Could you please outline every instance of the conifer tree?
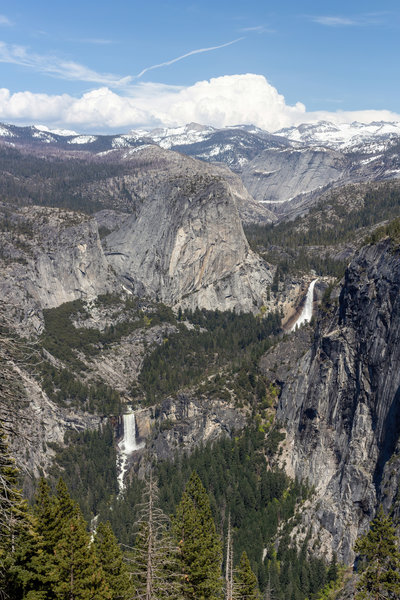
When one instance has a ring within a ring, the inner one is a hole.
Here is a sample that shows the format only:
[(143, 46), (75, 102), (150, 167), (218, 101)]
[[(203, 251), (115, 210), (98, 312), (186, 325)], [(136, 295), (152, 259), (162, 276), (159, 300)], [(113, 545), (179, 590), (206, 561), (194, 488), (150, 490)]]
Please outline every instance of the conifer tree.
[(19, 557), (18, 545), (20, 541), (24, 536), (29, 535), (30, 522), (26, 504), (23, 500), (21, 493), (16, 486), (18, 472), (9, 451), (4, 432), (0, 423), (0, 594), (15, 587), (11, 581), (17, 569), (17, 564)]
[(80, 512), (77, 503), (71, 498), (64, 480), (60, 478), (56, 487), (56, 493), (54, 507), (53, 523), (54, 539), (53, 543), (57, 543), (63, 533), (64, 526), (67, 520), (76, 514), (77, 511)]
[(57, 574), (54, 563), (54, 549), (64, 535), (64, 528), (69, 519), (78, 508), (76, 504), (72, 501), (64, 482), (60, 479), (57, 485), (57, 496), (53, 495), (47, 481), (42, 478), (39, 482), (35, 498), (34, 512), (35, 522), (35, 535), (30, 539), (31, 547), (29, 551), (31, 558), (27, 566), (27, 572), (25, 578), (25, 588), (28, 600), (56, 600), (55, 586), (57, 579)]
[(137, 525), (139, 529), (132, 555), (129, 559), (132, 584), (135, 590), (134, 598), (141, 600), (161, 600), (165, 599), (178, 600), (182, 597), (181, 579), (177, 555), (178, 550), (169, 530), (169, 519), (158, 507), (158, 487), (150, 472), (149, 479), (145, 482), (144, 501), (141, 505)]
[(94, 540), (94, 547), (95, 553), (104, 573), (106, 580), (111, 592), (111, 596), (112, 600), (124, 600), (133, 597), (128, 571), (123, 556), (109, 522), (105, 523), (100, 523), (97, 528)]
[(222, 552), (221, 543), (217, 534), (212, 516), (209, 499), (197, 473), (193, 472), (187, 484), (173, 522), (175, 535), (180, 549), (180, 559), (182, 571), (184, 578), (184, 596), (189, 600), (214, 600), (222, 596), (223, 582), (221, 575)]
[(55, 546), (53, 564), (54, 590), (57, 600), (111, 600), (112, 596), (109, 588), (106, 583), (104, 573), (91, 544), (89, 535), (86, 529), (86, 524), (80, 512), (76, 510), (75, 514), (64, 523), (61, 538)]
[(251, 568), (246, 552), (243, 552), (240, 561), (239, 565), (236, 571), (234, 579), (233, 596), (233, 600), (260, 600), (260, 596), (257, 579)]
[(48, 483), (42, 478), (37, 488), (33, 510), (33, 529), (25, 537), (19, 548), (19, 558), (15, 575), (15, 585), (20, 584), (23, 590), (24, 599), (33, 600), (54, 600), (54, 595), (52, 588), (52, 579), (51, 575), (54, 541), (53, 537), (54, 521), (54, 501)]
[(400, 554), (395, 529), (392, 520), (385, 515), (381, 506), (376, 517), (372, 522), (369, 531), (358, 539), (355, 545), (355, 550), (366, 562), (357, 586), (356, 600), (363, 600), (398, 599), (400, 595)]
[(78, 506), (70, 497), (64, 482), (59, 481), (56, 496), (52, 495), (49, 486), (45, 480), (40, 480), (34, 509), (35, 525), (35, 534), (31, 539), (29, 553), (31, 558), (26, 564), (24, 578), (24, 600), (111, 600), (112, 596), (102, 568), (91, 543), (84, 519)]

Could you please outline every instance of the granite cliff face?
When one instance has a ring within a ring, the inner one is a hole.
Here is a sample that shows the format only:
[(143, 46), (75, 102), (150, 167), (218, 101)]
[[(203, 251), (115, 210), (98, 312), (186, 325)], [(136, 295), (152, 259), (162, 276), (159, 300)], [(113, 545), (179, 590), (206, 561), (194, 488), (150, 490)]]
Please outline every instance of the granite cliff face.
[(251, 413), (248, 408), (235, 408), (227, 401), (207, 398), (206, 396), (199, 397), (186, 390), (178, 394), (175, 398), (167, 397), (159, 406), (141, 409), (135, 412), (137, 431), (140, 439), (147, 439), (151, 455), (159, 460), (169, 460), (177, 451), (190, 453), (198, 446), (217, 439), (223, 436), (230, 435), (243, 429), (247, 423)]
[[(56, 206), (15, 206), (11, 199), (0, 204), (0, 318), (6, 317), (9, 328), (33, 344), (41, 341), (44, 325), (43, 311), (77, 299), (83, 300), (88, 312), (73, 325), (100, 331), (131, 318), (112, 307), (100, 305), (96, 299), (105, 293), (121, 298), (121, 307), (135, 293), (142, 298), (140, 304), (159, 299), (168, 305), (256, 311), (263, 303), (272, 278), (268, 266), (250, 250), (242, 228), (238, 207), (266, 216), (268, 211), (251, 202), (239, 178), (222, 167), (215, 167), (153, 146), (125, 156), (128, 174), (83, 183), (79, 192), (81, 198), (93, 197), (98, 206), (109, 206), (94, 216)], [(13, 440), (13, 449), (18, 461), (34, 476), (47, 472), (54, 454), (50, 443), (62, 443), (66, 431), (97, 427), (102, 419), (71, 405), (68, 399), (64, 406), (52, 401), (52, 396), (44, 391), (38, 372), (12, 356), (8, 362), (21, 382), (26, 403), (23, 409), (24, 424), (17, 433), (26, 437), (26, 446), (19, 443), (19, 437)], [(163, 324), (134, 329), (92, 356), (80, 355), (86, 366), (85, 372), (68, 375), (81, 385), (95, 385), (100, 381), (122, 395), (124, 401), (130, 401), (130, 385), (138, 376), (146, 353), (177, 328)], [(178, 418), (180, 430), (185, 419), (187, 444), (221, 433), (226, 425), (229, 409), (222, 410), (219, 425), (214, 427), (211, 415), (214, 409), (200, 408), (187, 403), (185, 417)], [(70, 369), (70, 365), (42, 349), (37, 360), (58, 370)], [(161, 446), (174, 448), (174, 444), (164, 440)], [(115, 210), (110, 209), (110, 198), (115, 198)]]
[[(138, 312), (146, 302), (159, 300), (173, 307), (219, 309), (263, 313), (262, 307), (275, 308), (275, 297), (267, 299), (273, 276), (268, 265), (250, 249), (243, 232), (242, 221), (271, 222), (275, 217), (264, 207), (253, 201), (238, 177), (223, 166), (210, 165), (154, 146), (140, 146), (113, 150), (112, 158), (96, 158), (102, 166), (125, 160), (124, 172), (80, 180), (78, 196), (103, 209), (92, 216), (58, 207), (1, 204), (0, 263), (1, 315), (6, 313), (17, 332), (36, 341), (43, 329), (43, 310), (80, 298), (85, 299), (86, 315), (75, 316), (74, 326), (102, 331), (128, 320), (127, 298), (138, 302)], [(359, 251), (347, 270), (336, 305), (319, 315), (315, 334), (308, 326), (278, 343), (261, 362), (265, 375), (283, 386), (276, 417), (288, 431), (281, 458), (289, 474), (308, 481), (317, 491), (302, 511), (303, 522), (311, 528), (313, 541), (320, 537), (322, 554), (336, 550), (341, 560), (351, 562), (353, 542), (372, 518), (379, 502), (399, 513), (400, 443), (400, 254), (388, 239)], [(249, 419), (249, 410), (236, 408), (234, 401), (195, 396), (195, 391), (178, 389), (175, 397), (160, 397), (158, 406), (137, 410), (138, 434), (159, 458), (172, 457), (176, 449), (189, 451), (202, 442), (242, 429)], [(335, 151), (284, 148), (265, 150), (243, 166), (243, 177), (256, 197), (278, 203), (284, 198), (340, 180), (348, 160)], [(162, 345), (168, 336), (179, 331), (178, 324), (151, 324), (151, 314), (145, 311), (146, 321), (106, 343), (98, 341), (93, 353), (79, 357), (86, 368), (75, 376), (87, 386), (102, 381), (121, 394), (123, 404), (136, 400), (134, 387), (149, 349)], [(16, 362), (12, 365), (25, 390), (28, 451), (16, 442), (13, 447), (18, 460), (37, 475), (48, 470), (53, 454), (51, 442), (62, 443), (65, 431), (99, 427), (102, 418), (71, 407), (52, 402), (33, 373)], [(95, 304), (99, 294), (113, 293), (121, 300), (119, 309)], [(294, 310), (296, 294), (281, 288), (282, 305)], [(42, 359), (62, 370), (63, 360), (43, 351)], [(334, 227), (333, 208), (327, 221)], [(293, 280), (291, 289), (299, 289), (299, 281)], [(295, 532), (301, 541), (301, 525)]]
[(326, 149), (289, 148), (281, 149), (265, 150), (256, 157), (244, 167), (241, 176), (245, 186), (253, 198), (261, 202), (272, 203), (268, 206), (279, 212), (281, 211), (280, 204), (289, 201), (297, 196), (316, 190), (343, 178), (346, 170), (350, 164), (350, 160), (341, 153)]
[(15, 322), (19, 321), (30, 330), (38, 332), (41, 330), (41, 309), (50, 308), (78, 298), (92, 299), (99, 294), (109, 292), (120, 287), (107, 262), (101, 246), (96, 220), (80, 213), (44, 207), (24, 207), (12, 213), (3, 213), (2, 228), (0, 235), (0, 262), (2, 269), (0, 280), (0, 289), (3, 300), (16, 315)]
[(29, 372), (16, 362), (8, 361), (13, 370), (15, 379), (19, 382), (24, 403), (20, 406), (15, 406), (14, 435), (10, 436), (11, 450), (18, 464), (22, 466), (22, 473), (25, 490), (31, 493), (32, 479), (48, 474), (55, 454), (52, 444), (63, 444), (66, 431), (81, 431), (89, 429), (97, 429), (103, 421), (102, 417), (79, 410), (66, 407), (60, 407), (47, 396), (36, 379)]
[[(219, 173), (202, 164), (186, 157), (175, 158), (187, 168), (183, 178), (181, 164), (178, 171), (172, 167), (169, 153), (167, 162), (160, 162), (160, 149), (150, 148), (144, 151), (149, 162), (153, 159), (157, 170), (152, 176), (151, 194), (146, 192), (146, 200), (138, 203), (134, 214), (130, 215), (119, 228), (105, 239), (105, 245), (107, 257), (114, 270), (136, 294), (143, 294), (158, 298), (168, 305), (194, 308), (198, 306), (210, 309), (253, 311), (264, 303), (268, 286), (272, 280), (271, 270), (251, 251), (244, 235), (235, 198), (229, 185)], [(151, 179), (147, 173), (146, 186)]]
[(304, 518), (322, 541), (322, 547), (327, 551), (332, 546), (346, 563), (353, 557), (352, 548), (357, 536), (373, 517), (378, 504), (382, 502), (388, 508), (395, 501), (400, 479), (399, 461), (400, 399), (400, 251), (387, 239), (378, 244), (365, 247), (348, 266), (336, 309), (319, 320), (312, 346), (298, 362), (284, 381), (277, 416), (287, 429), (288, 435), (285, 446), (284, 458), (288, 472), (315, 486), (316, 495)]
[[(151, 146), (126, 157), (132, 164), (132, 174), (88, 184), (80, 190), (81, 197), (92, 196), (101, 206), (116, 197), (116, 210), (101, 210), (96, 219), (79, 212), (53, 207), (26, 206), (13, 211), (9, 206), (1, 206), (0, 257), (3, 266), (0, 288), (3, 296), (19, 313), (19, 318), (40, 332), (40, 311), (78, 298), (91, 299), (103, 293), (120, 291), (124, 285), (140, 295), (145, 294), (171, 305), (253, 311), (263, 304), (267, 288), (272, 279), (269, 267), (251, 251), (243, 232), (239, 208), (251, 218), (269, 220), (268, 211), (252, 201), (238, 178), (224, 167), (215, 167)], [(100, 241), (99, 228), (111, 234), (104, 240)], [(119, 201), (124, 198), (122, 210)]]

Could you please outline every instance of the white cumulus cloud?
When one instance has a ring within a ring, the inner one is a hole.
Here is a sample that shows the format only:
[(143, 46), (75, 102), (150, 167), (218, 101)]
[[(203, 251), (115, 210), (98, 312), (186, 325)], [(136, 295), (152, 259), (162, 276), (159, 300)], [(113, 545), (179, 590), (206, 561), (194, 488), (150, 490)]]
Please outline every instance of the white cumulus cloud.
[(287, 105), (283, 96), (268, 82), (264, 76), (251, 74), (218, 77), (207, 81), (201, 81), (187, 88), (180, 90), (164, 115), (159, 115), (162, 121), (168, 123), (188, 122), (193, 121), (221, 127), (237, 124), (253, 124), (268, 130), (275, 130), (288, 125), (301, 118), (305, 111), (305, 106), (299, 102), (294, 106)]
[(194, 122), (221, 127), (239, 124), (253, 124), (269, 131), (276, 131), (284, 127), (324, 119), (336, 122), (350, 122), (355, 120), (366, 122), (381, 120), (400, 121), (400, 116), (389, 111), (325, 112), (308, 112), (301, 102), (291, 105), (287, 104), (284, 97), (262, 75), (244, 74), (214, 78), (206, 81), (200, 81), (191, 86), (182, 87), (151, 83), (140, 83), (130, 86), (123, 95), (104, 86), (85, 93), (81, 96), (37, 94), (27, 91), (12, 94), (8, 89), (0, 89), (0, 120), (27, 124), (44, 123), (48, 126), (77, 129), (83, 132), (120, 132), (139, 127), (174, 126)]
[(132, 123), (142, 123), (147, 121), (150, 115), (136, 105), (135, 98), (125, 97), (119, 95), (107, 88), (103, 87), (84, 94), (81, 98), (73, 100), (65, 111), (64, 116), (65, 123), (78, 125), (92, 129), (101, 128), (110, 129), (115, 131), (119, 128), (125, 128)]

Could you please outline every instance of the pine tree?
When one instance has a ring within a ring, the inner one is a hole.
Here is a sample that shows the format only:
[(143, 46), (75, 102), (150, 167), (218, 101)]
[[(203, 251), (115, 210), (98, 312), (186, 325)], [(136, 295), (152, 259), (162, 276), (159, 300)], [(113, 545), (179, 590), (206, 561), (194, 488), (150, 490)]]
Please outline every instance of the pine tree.
[(184, 595), (189, 600), (214, 600), (222, 596), (223, 582), (221, 575), (222, 551), (221, 545), (212, 516), (209, 499), (197, 473), (193, 472), (187, 484), (173, 522), (175, 535), (180, 549), (180, 557), (182, 572), (184, 576)]
[(58, 483), (56, 496), (52, 495), (48, 483), (44, 480), (40, 480), (34, 508), (34, 533), (31, 537), (26, 556), (24, 572), (19, 576), (23, 580), (24, 600), (112, 600), (111, 592), (106, 583), (104, 572), (96, 555), (81, 512), (77, 504), (71, 500), (66, 487), (62, 480)]
[(18, 579), (21, 540), (30, 535), (30, 521), (26, 504), (23, 500), (21, 493), (16, 486), (18, 473), (13, 460), (10, 454), (4, 433), (0, 423), (0, 597), (3, 592), (15, 595), (15, 590), (21, 585)]
[(63, 479), (60, 478), (56, 487), (56, 494), (54, 507), (53, 524), (52, 523), (54, 535), (53, 544), (58, 542), (63, 533), (64, 526), (67, 520), (76, 514), (77, 510), (80, 511), (76, 502), (72, 500), (67, 487)]
[(99, 523), (94, 540), (94, 547), (95, 553), (104, 573), (106, 581), (110, 589), (112, 600), (124, 600), (133, 596), (133, 591), (131, 588), (128, 571), (124, 561), (123, 556), (109, 522), (105, 523)]
[(55, 541), (53, 538), (54, 534), (55, 520), (55, 500), (52, 495), (50, 487), (47, 481), (42, 478), (39, 482), (35, 497), (34, 512), (36, 519), (36, 529), (38, 534), (45, 537), (44, 543), (47, 551), (52, 552)]
[(68, 520), (78, 509), (77, 505), (71, 500), (64, 482), (60, 479), (57, 486), (57, 496), (52, 494), (49, 484), (45, 479), (40, 479), (35, 498), (34, 512), (35, 522), (35, 535), (30, 539), (31, 546), (28, 552), (31, 556), (30, 560), (26, 567), (27, 572), (25, 578), (25, 591), (29, 600), (57, 600), (55, 587), (57, 576), (54, 561), (54, 549), (63, 537), (64, 533), (64, 528)]
[(243, 552), (240, 561), (238, 568), (237, 568), (234, 580), (233, 599), (236, 600), (260, 600), (260, 594), (258, 588), (257, 578), (251, 568), (246, 552)]
[(86, 530), (86, 524), (80, 512), (76, 510), (75, 514), (64, 523), (62, 537), (55, 546), (53, 564), (54, 590), (57, 600), (111, 600), (111, 593), (106, 583), (104, 573), (92, 547), (89, 535)]
[(158, 487), (150, 472), (149, 479), (145, 482), (144, 501), (141, 505), (137, 525), (139, 529), (136, 540), (135, 547), (129, 560), (132, 584), (135, 589), (134, 598), (141, 600), (161, 600), (165, 599), (178, 600), (182, 597), (182, 588), (177, 555), (178, 550), (169, 530), (169, 519), (158, 506)]
[(365, 562), (357, 587), (356, 599), (360, 600), (398, 599), (400, 595), (400, 554), (395, 529), (392, 520), (385, 515), (381, 506), (376, 517), (372, 522), (369, 532), (359, 538), (355, 545), (355, 549)]

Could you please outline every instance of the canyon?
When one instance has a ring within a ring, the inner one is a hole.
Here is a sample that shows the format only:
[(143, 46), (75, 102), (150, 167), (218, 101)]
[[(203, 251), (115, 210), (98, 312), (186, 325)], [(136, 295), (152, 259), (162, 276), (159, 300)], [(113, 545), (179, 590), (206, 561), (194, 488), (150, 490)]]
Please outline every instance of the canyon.
[[(360, 140), (323, 126), (285, 131), (277, 135), (237, 128), (217, 131), (191, 125), (181, 132), (146, 132), (76, 141), (48, 132), (34, 139), (31, 128), (9, 127), (0, 147), (6, 166), (0, 173), (0, 266), (0, 315), (4, 345), (0, 357), (5, 384), (18, 380), (12, 407), (16, 433), (9, 444), (23, 474), (25, 492), (31, 496), (39, 475), (51, 475), (70, 432), (101, 431), (111, 423), (114, 449), (118, 456), (118, 489), (122, 497), (135, 477), (144, 478), (151, 462), (171, 461), (224, 438), (233, 439), (254, 424), (267, 437), (278, 430), (282, 435), (276, 457), (265, 457), (265, 469), (280, 468), (293, 479), (306, 483), (312, 492), (298, 509), (298, 519), (290, 534), (294, 544), (306, 541), (316, 556), (353, 564), (355, 539), (367, 529), (379, 505), (399, 519), (400, 266), (398, 233), (393, 218), (400, 215), (400, 193), (396, 176), (398, 132), (383, 128)], [(247, 333), (254, 328), (254, 338), (234, 338), (248, 314)], [(224, 332), (232, 337), (231, 349), (211, 342)], [(187, 373), (189, 379), (175, 380), (175, 373)], [(153, 387), (158, 376), (165, 387)], [(43, 137), (50, 136), (42, 155)]]

